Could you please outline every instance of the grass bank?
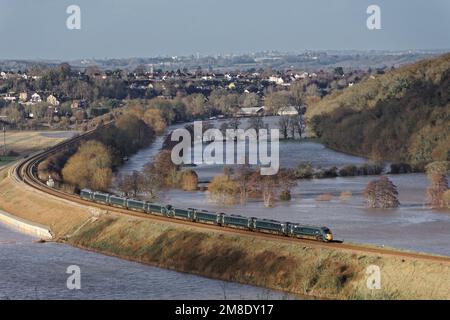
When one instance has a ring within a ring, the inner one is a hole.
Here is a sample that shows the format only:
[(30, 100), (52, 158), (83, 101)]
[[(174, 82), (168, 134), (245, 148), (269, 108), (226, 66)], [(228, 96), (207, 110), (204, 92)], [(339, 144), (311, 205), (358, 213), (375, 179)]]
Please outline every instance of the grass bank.
[[(127, 217), (104, 211), (95, 210), (54, 199), (13, 183), (7, 178), (0, 182), (0, 208), (17, 216), (46, 225), (50, 226), (57, 237), (75, 246), (156, 266), (206, 276), (212, 278), (243, 283), (281, 290), (297, 294), (319, 297), (351, 299), (450, 299), (450, 266), (434, 262), (407, 260), (361, 252), (341, 251), (337, 249), (310, 247), (297, 244), (272, 240), (256, 239), (251, 236), (238, 235), (171, 223), (164, 223), (136, 217)], [(381, 290), (369, 290), (366, 285), (367, 278), (366, 269), (370, 265), (378, 265), (381, 270)]]

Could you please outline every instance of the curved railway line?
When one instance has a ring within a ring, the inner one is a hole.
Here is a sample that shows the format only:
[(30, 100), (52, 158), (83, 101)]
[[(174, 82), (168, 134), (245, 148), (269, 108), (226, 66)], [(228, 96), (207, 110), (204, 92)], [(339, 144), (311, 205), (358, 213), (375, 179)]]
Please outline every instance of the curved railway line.
[(185, 220), (179, 220), (162, 216), (150, 215), (133, 211), (110, 206), (85, 200), (76, 195), (70, 194), (57, 189), (51, 188), (37, 178), (36, 174), (38, 164), (48, 157), (73, 144), (78, 142), (92, 134), (93, 130), (60, 143), (46, 150), (34, 154), (22, 160), (10, 168), (9, 176), (17, 183), (26, 185), (45, 194), (77, 204), (100, 209), (119, 214), (144, 218), (156, 221), (187, 226), (198, 229), (215, 231), (223, 233), (244, 235), (256, 238), (292, 243), (296, 243), (301, 246), (319, 248), (325, 248), (332, 249), (383, 256), (392, 256), (402, 259), (423, 260), (436, 262), (450, 265), (450, 257), (433, 255), (404, 251), (338, 242), (334, 242), (326, 243), (303, 239), (287, 237), (271, 234), (255, 232), (251, 231), (205, 224), (201, 224)]

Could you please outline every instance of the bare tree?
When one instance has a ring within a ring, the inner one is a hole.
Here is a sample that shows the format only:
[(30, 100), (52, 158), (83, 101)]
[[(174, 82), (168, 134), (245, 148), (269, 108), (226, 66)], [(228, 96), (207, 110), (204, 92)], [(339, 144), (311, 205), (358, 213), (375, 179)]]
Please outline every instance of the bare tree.
[(119, 176), (118, 183), (119, 189), (123, 192), (125, 196), (137, 197), (139, 193), (141, 193), (145, 188), (145, 183), (144, 179), (143, 174), (137, 171), (133, 171), (132, 174)]
[(264, 122), (262, 117), (258, 116), (254, 117), (251, 117), (249, 121), (249, 124), (248, 129), (253, 129), (256, 131), (257, 137), (258, 139), (259, 137), (259, 132), (261, 129), (268, 128), (268, 125)]
[(234, 179), (236, 182), (238, 187), (238, 191), (241, 204), (245, 204), (248, 198), (249, 190), (249, 180), (252, 173), (250, 166), (246, 163), (247, 164), (240, 165), (236, 171), (236, 173)]
[(291, 117), (289, 116), (281, 116), (279, 119), (278, 124), (279, 128), (282, 133), (284, 138), (287, 139), (288, 137), (288, 131), (291, 126)]

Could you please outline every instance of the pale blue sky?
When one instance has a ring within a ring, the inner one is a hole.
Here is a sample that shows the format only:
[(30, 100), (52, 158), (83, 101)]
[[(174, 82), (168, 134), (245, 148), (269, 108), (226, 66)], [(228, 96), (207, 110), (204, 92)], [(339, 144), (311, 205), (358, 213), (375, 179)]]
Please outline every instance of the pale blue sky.
[[(59, 59), (145, 57), (161, 55), (173, 55), (233, 53), (273, 50), (294, 52), (309, 49), (382, 49), (392, 50), (415, 49), (450, 49), (450, 0), (444, 0), (145, 0), (0, 0), (0, 59)], [(366, 9), (371, 4), (378, 4), (382, 10), (382, 30), (370, 31), (366, 28)], [(82, 12), (82, 29), (75, 31), (66, 29), (66, 7), (72, 4), (80, 5)]]

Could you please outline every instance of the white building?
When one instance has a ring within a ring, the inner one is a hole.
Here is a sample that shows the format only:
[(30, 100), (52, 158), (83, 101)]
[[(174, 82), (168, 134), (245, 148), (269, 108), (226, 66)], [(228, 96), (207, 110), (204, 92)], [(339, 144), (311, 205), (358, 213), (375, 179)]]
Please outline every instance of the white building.
[(14, 92), (9, 92), (9, 94), (8, 92), (4, 98), (4, 100), (9, 101), (16, 101), (17, 97), (16, 97)]
[(286, 107), (282, 107), (279, 109), (277, 114), (280, 116), (294, 116), (299, 114), (298, 109), (297, 107), (293, 106), (284, 106)]
[(270, 82), (278, 84), (276, 85), (280, 85), (284, 84), (284, 80), (280, 77), (274, 76), (270, 76), (268, 80)]
[(262, 115), (264, 112), (264, 107), (243, 107), (245, 108), (240, 108), (238, 115), (241, 116), (251, 116)]
[(38, 103), (42, 102), (42, 98), (41, 97), (38, 93), (34, 93), (31, 97), (31, 102), (34, 103)]

